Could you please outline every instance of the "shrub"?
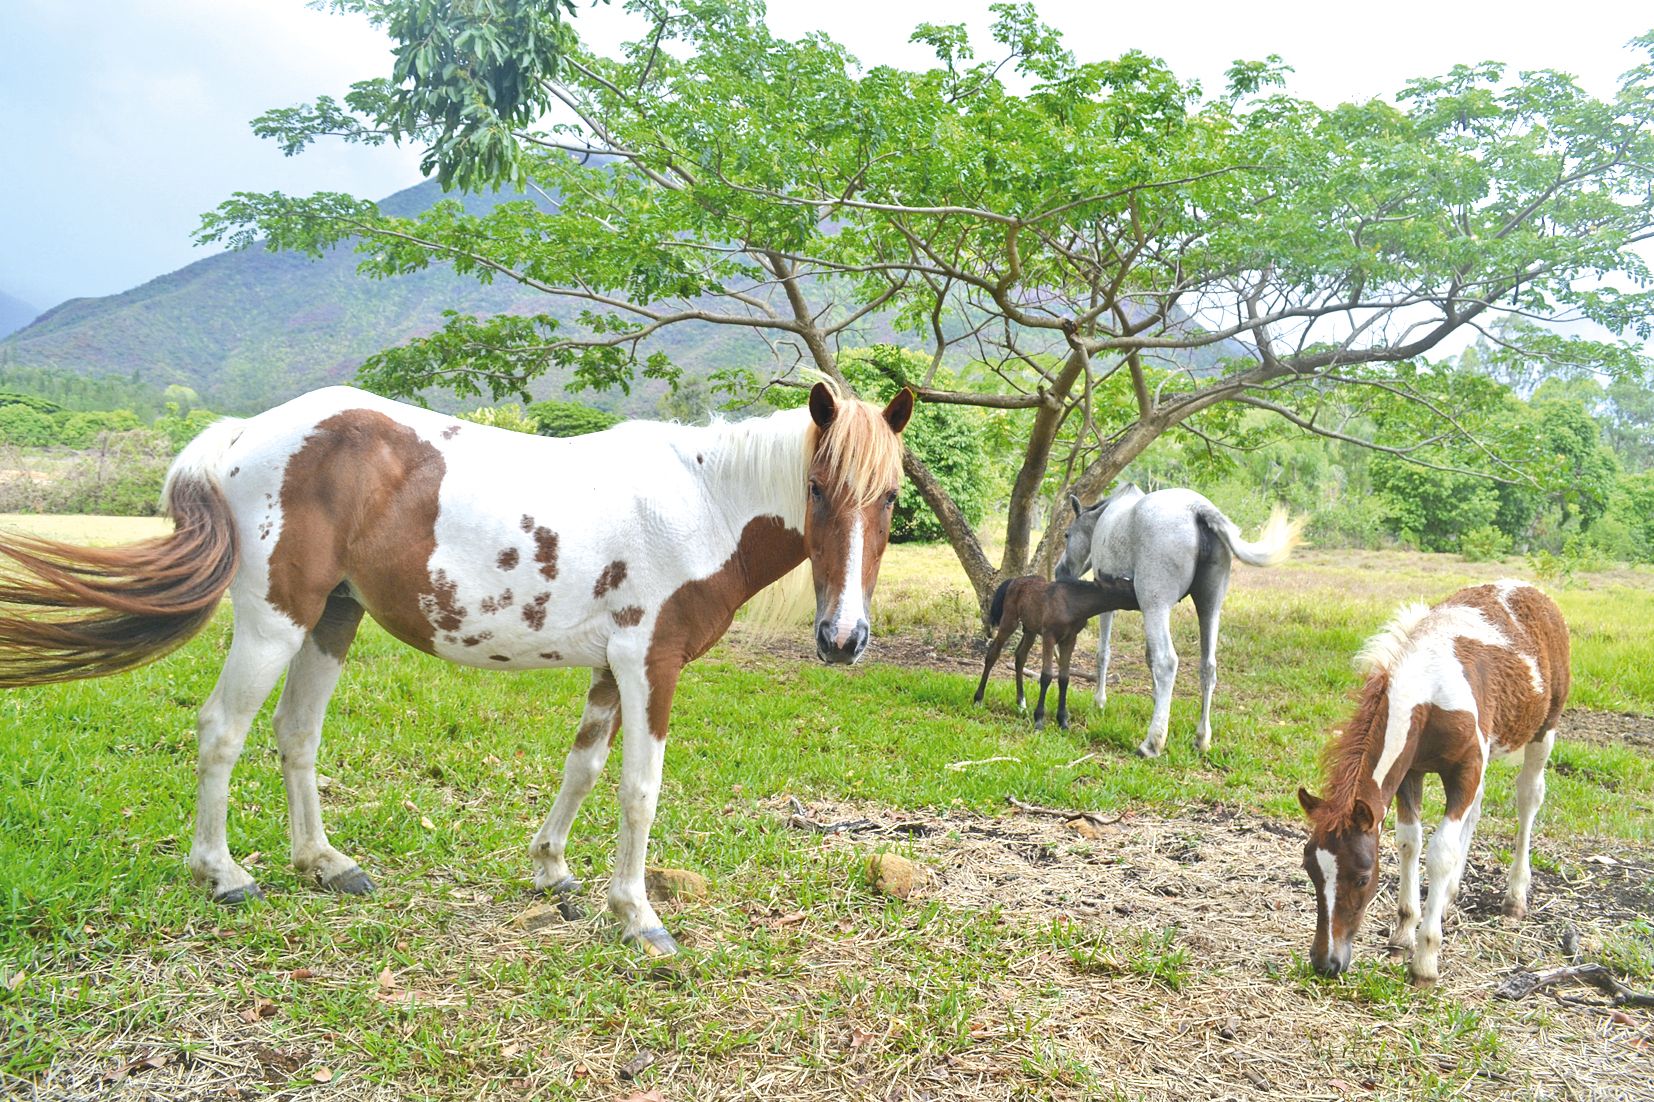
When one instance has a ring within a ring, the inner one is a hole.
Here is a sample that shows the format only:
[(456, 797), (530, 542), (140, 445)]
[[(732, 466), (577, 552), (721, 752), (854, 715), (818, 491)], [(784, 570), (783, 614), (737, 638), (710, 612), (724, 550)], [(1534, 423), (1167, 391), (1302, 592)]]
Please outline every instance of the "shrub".
[(45, 446), (54, 442), (56, 430), (52, 415), (22, 403), (0, 404), (0, 442), (16, 446), (31, 447)]
[(1460, 554), (1467, 561), (1475, 562), (1501, 559), (1510, 552), (1512, 544), (1510, 537), (1498, 528), (1491, 525), (1484, 525), (1465, 532), (1460, 540)]
[(548, 400), (530, 404), (528, 411), (538, 423), (538, 434), (550, 437), (571, 437), (601, 431), (621, 422), (623, 418), (583, 404), (574, 402)]
[(1493, 525), (1500, 503), (1493, 484), (1485, 478), (1417, 466), (1386, 456), (1374, 457), (1370, 468), (1373, 487), (1380, 496), (1393, 529), (1406, 541), (1425, 551), (1450, 551), (1459, 547), (1465, 532)]
[(534, 434), (539, 431), (539, 422), (536, 417), (524, 411), (522, 407), (513, 402), (495, 407), (482, 407), (472, 411), (458, 414), (461, 419), (474, 423), (522, 433)]

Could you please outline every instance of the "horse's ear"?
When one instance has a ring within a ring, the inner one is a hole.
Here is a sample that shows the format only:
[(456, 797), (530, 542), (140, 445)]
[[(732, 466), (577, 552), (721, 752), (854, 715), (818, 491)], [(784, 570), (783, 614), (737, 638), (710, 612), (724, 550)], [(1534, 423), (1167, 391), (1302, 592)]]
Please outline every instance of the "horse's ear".
[(808, 404), (812, 418), (818, 427), (824, 429), (830, 425), (836, 413), (836, 401), (831, 391), (825, 383), (817, 382), (811, 390)]
[(915, 392), (910, 388), (903, 386), (891, 400), (883, 412), (883, 417), (894, 433), (901, 433), (908, 423), (912, 415), (916, 398)]
[(1297, 793), (1299, 801), (1306, 815), (1313, 815), (1318, 808), (1322, 805), (1324, 801), (1310, 793), (1307, 789), (1300, 787)]
[(1071, 493), (1067, 496), (1076, 517), (1079, 517), (1083, 512), (1082, 504), (1076, 495)]
[(1350, 824), (1356, 831), (1364, 833), (1371, 832), (1377, 825), (1381, 818), (1370, 801), (1363, 797), (1356, 800), (1352, 806)]

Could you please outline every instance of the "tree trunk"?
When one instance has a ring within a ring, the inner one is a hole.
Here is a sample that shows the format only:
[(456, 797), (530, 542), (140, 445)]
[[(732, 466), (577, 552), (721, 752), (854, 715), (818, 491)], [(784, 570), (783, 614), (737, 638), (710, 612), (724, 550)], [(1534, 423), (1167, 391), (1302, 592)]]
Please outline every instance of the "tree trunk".
[(938, 519), (976, 594), (984, 616), (1000, 577), (987, 558), (973, 529), (947, 491), (911, 449), (904, 448), (904, 471)]
[(1007, 521), (1006, 542), (999, 573), (1002, 577), (1023, 574), (1027, 567), (1034, 509), (1050, 460), (1051, 450), (1065, 414), (1065, 399), (1084, 367), (1086, 360), (1082, 352), (1076, 349), (1070, 352), (1057, 378), (1045, 396), (1046, 400), (1038, 407), (1020, 468), (1011, 492)]

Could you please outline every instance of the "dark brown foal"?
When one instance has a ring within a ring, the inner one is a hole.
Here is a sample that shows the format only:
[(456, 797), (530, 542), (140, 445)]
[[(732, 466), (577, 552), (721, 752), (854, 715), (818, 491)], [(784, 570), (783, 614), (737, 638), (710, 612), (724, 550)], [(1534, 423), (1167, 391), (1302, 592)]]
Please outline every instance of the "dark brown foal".
[(1072, 655), (1078, 634), (1088, 621), (1103, 612), (1139, 608), (1131, 579), (1101, 574), (1096, 581), (1049, 581), (1033, 575), (1007, 580), (996, 590), (990, 610), (990, 624), (997, 632), (987, 649), (982, 676), (973, 702), (982, 703), (989, 675), (1011, 634), (1020, 628), (1023, 633), (1014, 654), (1014, 662), (1018, 709), (1026, 709), (1023, 681), (1025, 661), (1036, 639), (1042, 642), (1042, 668), (1039, 699), (1034, 714), (1036, 730), (1044, 726), (1046, 692), (1052, 679), (1054, 649), (1059, 659), (1057, 721), (1059, 728), (1067, 728), (1068, 713), (1066, 703)]

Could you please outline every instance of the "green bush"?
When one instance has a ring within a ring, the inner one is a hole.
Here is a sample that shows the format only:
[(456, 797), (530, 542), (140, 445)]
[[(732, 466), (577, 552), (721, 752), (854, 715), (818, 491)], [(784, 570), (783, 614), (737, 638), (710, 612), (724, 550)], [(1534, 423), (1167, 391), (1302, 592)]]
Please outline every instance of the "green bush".
[(536, 434), (539, 430), (539, 422), (537, 418), (523, 410), (519, 404), (508, 403), (495, 407), (482, 407), (471, 411), (458, 414), (461, 419), (478, 424), (529, 434)]
[(142, 423), (133, 411), (121, 409), (110, 411), (84, 411), (59, 413), (55, 419), (55, 443), (74, 448), (85, 448), (93, 445), (101, 433), (130, 431), (142, 427)]
[(537, 431), (541, 435), (552, 437), (569, 437), (583, 435), (604, 430), (621, 422), (623, 418), (580, 403), (549, 400), (531, 404), (527, 411), (538, 423)]
[(1373, 487), (1380, 496), (1387, 518), (1398, 536), (1425, 551), (1450, 551), (1458, 548), (1466, 532), (1492, 526), (1500, 503), (1493, 483), (1484, 478), (1418, 466), (1382, 454), (1373, 459), (1370, 469)]
[(46, 446), (55, 442), (56, 428), (52, 415), (19, 402), (0, 406), (0, 443), (26, 447)]
[(1493, 525), (1485, 525), (1465, 532), (1461, 538), (1459, 551), (1461, 555), (1466, 561), (1477, 562), (1501, 559), (1510, 552), (1512, 544), (1510, 536)]

